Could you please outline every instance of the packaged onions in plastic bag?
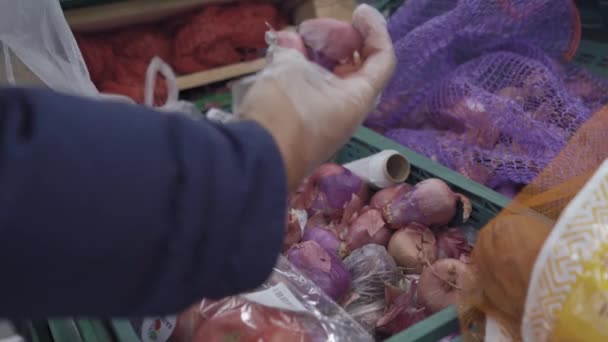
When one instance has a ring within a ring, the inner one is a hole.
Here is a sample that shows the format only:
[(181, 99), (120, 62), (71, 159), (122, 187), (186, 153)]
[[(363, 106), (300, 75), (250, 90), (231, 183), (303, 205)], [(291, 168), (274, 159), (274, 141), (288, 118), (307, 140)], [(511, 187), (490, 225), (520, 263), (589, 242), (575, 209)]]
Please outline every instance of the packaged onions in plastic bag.
[(300, 341), (304, 342), (329, 341), (374, 341), (371, 336), (310, 280), (305, 277), (285, 258), (281, 256), (271, 276), (258, 290), (248, 293), (217, 300), (203, 300), (177, 316), (160, 318), (151, 318), (140, 321), (132, 321), (142, 342), (153, 341), (185, 342), (238, 340), (262, 342), (267, 341)]

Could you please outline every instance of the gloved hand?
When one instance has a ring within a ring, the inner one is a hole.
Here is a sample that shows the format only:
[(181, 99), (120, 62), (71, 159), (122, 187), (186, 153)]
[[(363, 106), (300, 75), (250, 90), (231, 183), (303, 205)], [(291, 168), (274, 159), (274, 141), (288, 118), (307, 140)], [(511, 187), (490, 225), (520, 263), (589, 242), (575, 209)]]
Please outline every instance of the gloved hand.
[(375, 9), (367, 5), (361, 5), (354, 11), (352, 24), (362, 35), (364, 42), (361, 58), (363, 63), (358, 69), (351, 72), (340, 72), (338, 76), (309, 61), (298, 51), (290, 48), (274, 47), (269, 50), (267, 67), (252, 80), (244, 81), (252, 83), (235, 109), (240, 118), (256, 120), (273, 135), (284, 160), (290, 189), (294, 189), (304, 176), (313, 169), (328, 159), (345, 144), (365, 118), (375, 104), (376, 100), (393, 73), (396, 60), (384, 17)]

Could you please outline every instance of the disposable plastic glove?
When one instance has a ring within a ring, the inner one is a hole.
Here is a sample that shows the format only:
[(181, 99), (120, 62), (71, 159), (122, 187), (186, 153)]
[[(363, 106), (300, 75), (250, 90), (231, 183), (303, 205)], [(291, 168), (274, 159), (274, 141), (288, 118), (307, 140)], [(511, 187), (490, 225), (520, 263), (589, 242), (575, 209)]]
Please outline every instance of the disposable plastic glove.
[(235, 111), (240, 117), (257, 121), (273, 135), (284, 160), (290, 189), (294, 188), (307, 173), (330, 157), (345, 144), (365, 118), (375, 104), (376, 100), (393, 73), (396, 60), (384, 17), (375, 9), (367, 5), (359, 5), (354, 12), (352, 24), (361, 34), (364, 40), (364, 45), (361, 56), (363, 63), (358, 69), (348, 73), (340, 73), (340, 77), (309, 61), (297, 50), (275, 46), (269, 49), (267, 67), (257, 75), (241, 82), (242, 99), (237, 93)]

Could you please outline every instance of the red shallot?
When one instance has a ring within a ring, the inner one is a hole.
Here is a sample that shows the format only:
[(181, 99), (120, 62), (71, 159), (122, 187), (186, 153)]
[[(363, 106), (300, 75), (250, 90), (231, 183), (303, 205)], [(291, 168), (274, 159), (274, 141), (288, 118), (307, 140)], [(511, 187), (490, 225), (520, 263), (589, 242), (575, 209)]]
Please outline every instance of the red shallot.
[(430, 267), (425, 268), (420, 277), (419, 283), (418, 304), (425, 307), (430, 314), (435, 313), (457, 303), (465, 278), (468, 274), (468, 270), (466, 264), (456, 259), (441, 259), (432, 264)]
[(434, 262), (437, 258), (437, 249), (435, 236), (429, 228), (417, 223), (412, 223), (407, 226), (394, 233), (389, 242), (388, 249), (389, 253), (394, 258), (398, 265), (404, 268), (407, 273), (420, 274), (427, 265)]
[(379, 191), (373, 195), (370, 202), (370, 207), (378, 209), (382, 209), (398, 195), (403, 195), (411, 190), (413, 187), (412, 185), (405, 183), (399, 185), (383, 189)]
[(426, 314), (424, 308), (416, 306), (416, 299), (417, 286), (416, 282), (413, 282), (408, 290), (404, 290), (387, 285), (385, 289), (386, 302), (387, 306), (385, 313), (377, 322), (377, 331), (392, 335), (404, 330), (426, 318)]
[(312, 227), (306, 229), (303, 236), (302, 241), (313, 241), (317, 242), (320, 246), (328, 252), (336, 255), (340, 257), (341, 259), (344, 258), (348, 255), (349, 251), (344, 243), (339, 240), (333, 233), (323, 228)]
[(287, 256), (288, 260), (326, 293), (330, 297), (336, 301), (340, 301), (348, 291), (350, 289), (351, 281), (350, 275), (343, 263), (336, 255), (328, 252), (320, 245), (315, 241), (306, 241), (295, 245), (287, 252)]
[[(443, 180), (432, 178), (417, 183), (412, 190), (408, 192), (397, 194), (392, 201), (387, 204), (383, 207), (383, 214), (386, 221), (390, 227), (396, 229), (413, 222), (419, 223), (428, 227), (446, 225), (454, 218), (457, 210), (457, 202), (466, 197), (455, 194)], [(463, 203), (463, 220), (470, 215), (470, 204)]]
[(386, 234), (383, 228), (386, 230), (386, 223), (385, 223), (381, 213), (378, 209), (370, 208), (364, 208), (357, 218), (351, 223), (345, 231), (343, 239), (346, 243), (346, 247), (351, 251), (371, 243), (378, 233), (383, 235), (375, 239), (383, 243), (385, 239), (387, 244)]
[(355, 53), (361, 50), (363, 46), (363, 39), (361, 35), (351, 24), (338, 20), (330, 18), (318, 18), (304, 21), (299, 26), (298, 31), (304, 43), (309, 50), (309, 55), (315, 62), (328, 69), (333, 71), (334, 67), (339, 64), (344, 64), (353, 61)]
[(440, 259), (446, 258), (459, 259), (463, 255), (469, 255), (472, 250), (472, 246), (468, 242), (464, 230), (459, 228), (450, 228), (437, 233), (438, 257)]
[(368, 197), (368, 187), (362, 180), (347, 169), (335, 163), (326, 163), (319, 167), (312, 175), (310, 181), (302, 191), (305, 197), (302, 202), (311, 204), (306, 208), (311, 216), (317, 213), (321, 213), (330, 219), (338, 219), (342, 216), (345, 206), (356, 199), (352, 196), (356, 196), (363, 202), (367, 201)]

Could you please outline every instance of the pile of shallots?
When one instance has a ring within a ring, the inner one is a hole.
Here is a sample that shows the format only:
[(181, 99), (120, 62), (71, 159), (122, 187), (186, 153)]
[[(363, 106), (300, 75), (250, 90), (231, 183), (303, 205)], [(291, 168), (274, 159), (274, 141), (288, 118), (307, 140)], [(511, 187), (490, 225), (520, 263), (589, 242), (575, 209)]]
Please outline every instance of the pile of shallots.
[(289, 198), (289, 209), (284, 248), (287, 258), (369, 331), (380, 338), (395, 334), (437, 312), (457, 303), (464, 277), (468, 275), (467, 258), (472, 249), (463, 229), (454, 227), (466, 223), (472, 211), (471, 203), (465, 196), (453, 192), (447, 184), (439, 179), (426, 179), (413, 186), (405, 183), (373, 193), (366, 183), (347, 169), (337, 164), (327, 163), (315, 170)]

